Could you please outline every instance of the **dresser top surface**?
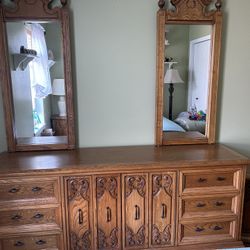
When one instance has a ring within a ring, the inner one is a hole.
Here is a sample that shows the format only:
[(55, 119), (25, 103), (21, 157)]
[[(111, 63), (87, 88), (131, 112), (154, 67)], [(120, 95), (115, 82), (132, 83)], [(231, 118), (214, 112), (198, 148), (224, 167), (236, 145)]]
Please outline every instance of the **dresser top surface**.
[(203, 145), (169, 146), (162, 147), (148, 146), (107, 147), (105, 148), (87, 148), (65, 151), (28, 152), (6, 153), (0, 153), (0, 174), (5, 174), (24, 173), (37, 171), (60, 172), (65, 172), (81, 170), (87, 171), (104, 170), (110, 170), (114, 167), (123, 169), (126, 168), (134, 170), (136, 165), (138, 169), (143, 165), (144, 169), (146, 165), (150, 167), (157, 165), (169, 168), (173, 167), (225, 165), (245, 165), (249, 164), (249, 160), (245, 157), (234, 151), (222, 145), (217, 144), (213, 145)]

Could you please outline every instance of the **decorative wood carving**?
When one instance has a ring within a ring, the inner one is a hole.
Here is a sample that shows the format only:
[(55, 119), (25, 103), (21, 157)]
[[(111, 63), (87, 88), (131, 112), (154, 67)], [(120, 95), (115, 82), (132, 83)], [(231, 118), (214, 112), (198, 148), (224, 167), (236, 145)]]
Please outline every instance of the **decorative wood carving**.
[(132, 231), (132, 229), (127, 226), (126, 227), (126, 245), (129, 246), (143, 246), (145, 242), (145, 227), (144, 225), (140, 227), (136, 234)]
[(127, 197), (131, 194), (134, 189), (138, 190), (137, 191), (141, 197), (145, 197), (146, 189), (146, 182), (144, 177), (142, 176), (130, 176), (126, 178), (126, 197)]
[(68, 190), (69, 194), (68, 198), (70, 202), (78, 196), (80, 196), (84, 199), (88, 201), (89, 201), (89, 182), (87, 179), (83, 178), (72, 178), (74, 179), (70, 179), (68, 183)]
[(160, 9), (164, 8), (165, 4), (165, 0), (159, 0), (158, 3), (158, 5)]
[(208, 8), (213, 2), (213, 0), (170, 0), (171, 4), (175, 7), (175, 10), (167, 10), (167, 19), (169, 20), (173, 19), (184, 20), (190, 20), (188, 21), (194, 20), (198, 20), (200, 21), (205, 20), (209, 20), (213, 19), (214, 14), (216, 11), (220, 11), (222, 5), (221, 0), (217, 0), (215, 4), (215, 10), (214, 9), (210, 10)]
[(172, 183), (173, 181), (171, 176), (169, 175), (163, 175), (165, 176), (159, 175), (153, 175), (153, 187), (152, 192), (153, 190), (153, 196), (155, 196), (160, 190), (160, 188), (164, 188), (165, 192), (170, 196), (172, 196)]
[(4, 17), (8, 18), (11, 17), (16, 17), (24, 19), (28, 19), (32, 17), (35, 17), (36, 19), (53, 18), (59, 18), (60, 16), (61, 9), (65, 7), (67, 4), (67, 0), (60, 0), (62, 7), (52, 7), (56, 4), (54, 4), (55, 0), (15, 0), (11, 1), (2, 3), (0, 0), (0, 10), (2, 7), (4, 11)]
[(103, 231), (99, 228), (98, 229), (98, 249), (103, 249), (107, 248), (108, 249), (112, 248), (113, 249), (115, 248), (119, 248), (118, 242), (118, 238), (117, 234), (118, 232), (118, 228), (115, 228), (111, 231), (110, 236), (107, 237)]
[(159, 228), (155, 225), (153, 225), (152, 228), (152, 244), (155, 245), (166, 245), (171, 244), (171, 225), (167, 225), (164, 229), (162, 233), (160, 232)]
[(91, 242), (90, 238), (91, 234), (90, 230), (88, 230), (79, 238), (73, 231), (70, 236), (71, 240), (71, 250), (87, 250), (91, 249)]
[(97, 198), (100, 199), (103, 195), (106, 190), (107, 190), (114, 199), (117, 199), (118, 192), (117, 191), (117, 181), (115, 177), (106, 178), (104, 177), (98, 177), (96, 181), (97, 183), (97, 188), (96, 190), (97, 194)]

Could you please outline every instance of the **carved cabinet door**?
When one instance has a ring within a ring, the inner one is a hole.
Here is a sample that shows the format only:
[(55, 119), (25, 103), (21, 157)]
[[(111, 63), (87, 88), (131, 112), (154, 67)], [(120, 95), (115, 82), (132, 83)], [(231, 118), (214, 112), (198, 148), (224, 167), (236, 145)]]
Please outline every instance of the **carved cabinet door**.
[(149, 215), (150, 221), (149, 225), (150, 243), (150, 247), (154, 248), (161, 247), (173, 246), (175, 237), (175, 225), (174, 221), (176, 208), (175, 201), (175, 197), (176, 173), (172, 172), (166, 173), (158, 173), (150, 174), (150, 190), (149, 197), (150, 204)]
[(95, 249), (121, 249), (121, 198), (120, 175), (104, 175), (100, 176), (98, 175), (94, 177), (94, 208), (95, 214), (94, 218), (95, 222), (95, 242), (96, 246)]
[(72, 177), (66, 178), (66, 210), (68, 214), (66, 217), (68, 228), (67, 232), (69, 241), (68, 244), (68, 249), (73, 250), (89, 250), (93, 249), (93, 227), (92, 223), (93, 219), (92, 214), (93, 214), (92, 199), (92, 193), (91, 189), (92, 185), (91, 177), (87, 176), (81, 177)]
[(123, 209), (123, 248), (125, 249), (138, 248), (136, 249), (148, 248), (148, 174), (133, 174), (131, 175), (123, 175), (123, 191), (122, 189), (123, 197), (122, 201)]

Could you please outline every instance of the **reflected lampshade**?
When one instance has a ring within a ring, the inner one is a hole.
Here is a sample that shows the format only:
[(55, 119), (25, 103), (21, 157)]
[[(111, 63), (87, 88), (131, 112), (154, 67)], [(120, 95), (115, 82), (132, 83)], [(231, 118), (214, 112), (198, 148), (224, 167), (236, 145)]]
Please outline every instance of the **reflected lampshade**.
[(171, 84), (180, 83), (184, 83), (184, 82), (181, 78), (177, 69), (167, 69), (164, 79), (164, 83), (170, 83), (168, 84), (173, 83)]
[(53, 82), (52, 93), (53, 95), (64, 96), (65, 94), (65, 80), (63, 79), (54, 79)]

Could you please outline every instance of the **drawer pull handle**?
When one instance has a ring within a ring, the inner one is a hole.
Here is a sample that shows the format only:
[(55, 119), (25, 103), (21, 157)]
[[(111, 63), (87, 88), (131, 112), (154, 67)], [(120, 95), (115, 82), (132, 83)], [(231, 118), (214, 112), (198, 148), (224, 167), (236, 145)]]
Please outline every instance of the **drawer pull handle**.
[(225, 181), (227, 179), (224, 177), (219, 177), (218, 176), (217, 181)]
[(163, 219), (166, 218), (167, 214), (167, 206), (164, 204), (162, 204), (162, 214), (161, 218)]
[(13, 188), (9, 190), (9, 193), (15, 193), (19, 192), (20, 189), (18, 188)]
[(39, 245), (43, 245), (47, 243), (47, 242), (43, 240), (36, 241), (36, 244)]
[(39, 213), (35, 215), (32, 217), (35, 219), (40, 219), (44, 217), (44, 215)]
[(11, 219), (16, 221), (21, 219), (23, 217), (20, 215), (14, 215)]
[(13, 245), (16, 247), (20, 247), (25, 245), (23, 242), (19, 241), (18, 241)]
[(224, 205), (224, 203), (222, 202), (217, 201), (215, 204), (215, 206), (219, 207)]
[(32, 192), (38, 192), (42, 190), (42, 188), (40, 187), (33, 187), (32, 190)]
[(218, 231), (223, 229), (223, 227), (217, 226), (216, 225), (213, 229), (213, 230)]
[(204, 203), (198, 203), (196, 206), (199, 208), (205, 207), (207, 205)]
[(140, 207), (137, 205), (135, 205), (135, 220), (139, 220), (140, 218)]
[(79, 216), (79, 223), (80, 225), (83, 224), (83, 213), (81, 209), (78, 210)]
[(198, 227), (194, 230), (197, 232), (201, 232), (205, 230), (204, 228)]
[(111, 211), (111, 210), (108, 206), (107, 209), (107, 222), (110, 222), (112, 217), (110, 216), (112, 216)]
[(205, 178), (199, 178), (198, 181), (199, 183), (203, 183), (207, 181), (207, 179)]

